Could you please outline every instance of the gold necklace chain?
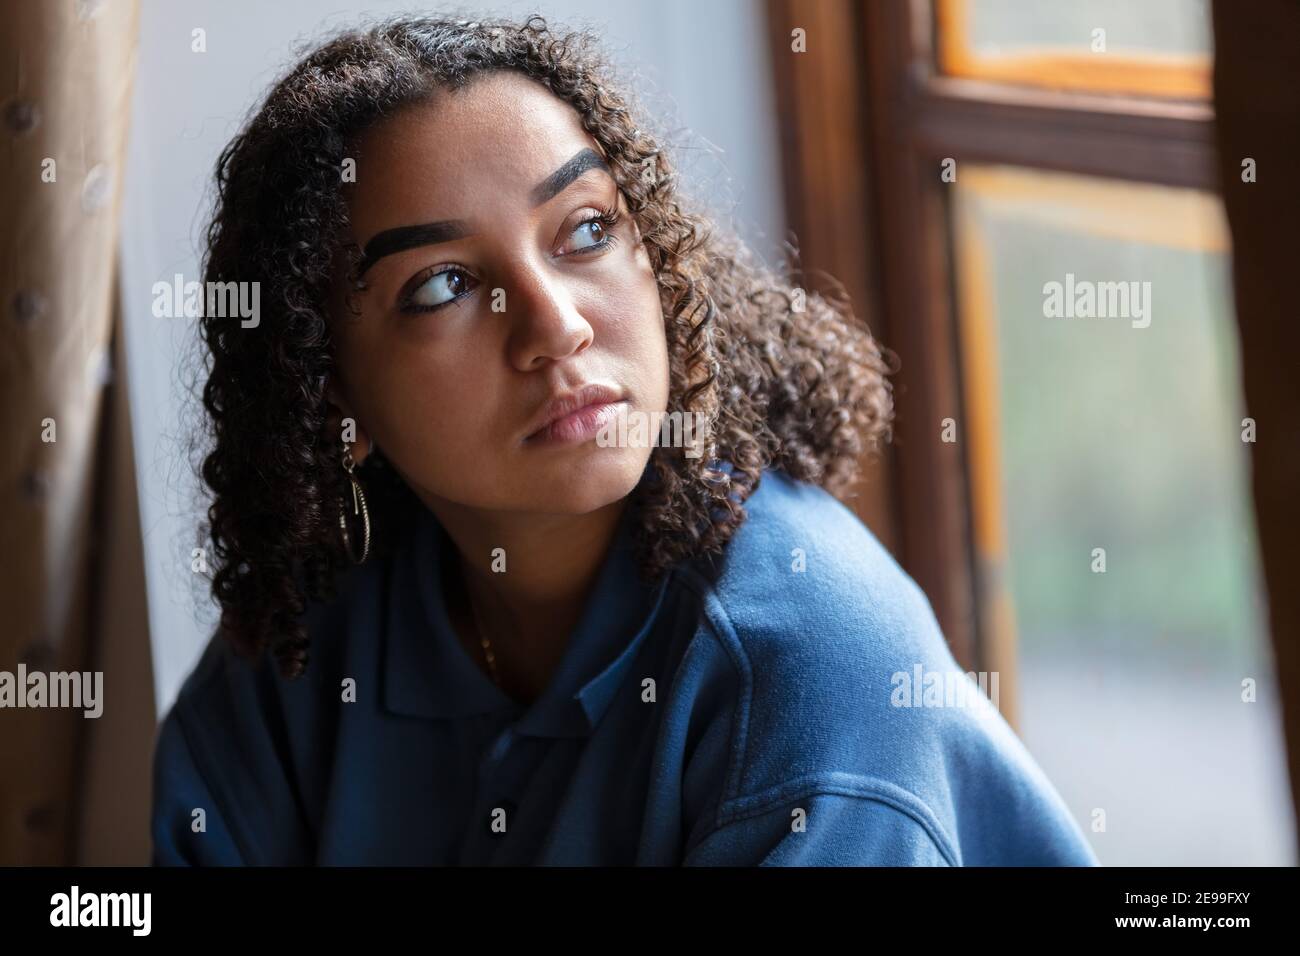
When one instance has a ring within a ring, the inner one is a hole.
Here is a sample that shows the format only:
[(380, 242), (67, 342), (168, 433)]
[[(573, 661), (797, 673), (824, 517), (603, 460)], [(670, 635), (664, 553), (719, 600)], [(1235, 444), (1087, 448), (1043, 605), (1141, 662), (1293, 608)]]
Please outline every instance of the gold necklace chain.
[(492, 680), (500, 687), (501, 683), (496, 664), (495, 655), (491, 648), (491, 644), (473, 601), (467, 593), (466, 598), (471, 610), (479, 636), (481, 646), (484, 652), (491, 674)]

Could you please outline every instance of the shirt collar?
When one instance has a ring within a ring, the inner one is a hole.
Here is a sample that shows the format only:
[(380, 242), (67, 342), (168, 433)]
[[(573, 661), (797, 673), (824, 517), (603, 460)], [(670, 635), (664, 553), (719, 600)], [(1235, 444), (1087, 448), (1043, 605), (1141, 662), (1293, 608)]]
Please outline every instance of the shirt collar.
[(443, 600), (442, 567), (455, 553), (454, 544), (434, 515), (421, 504), (413, 532), (394, 556), (388, 594), (389, 615), (384, 644), (384, 704), (391, 712), (428, 719), (443, 719), (514, 710), (521, 716), (514, 729), (518, 734), (547, 737), (583, 737), (589, 735), (613, 699), (659, 611), (670, 575), (666, 574), (655, 584), (648, 584), (640, 577), (633, 538), (632, 507), (626, 508), (583, 611), (562, 658), (541, 696), (526, 708), (509, 697), (472, 661), (453, 631)]

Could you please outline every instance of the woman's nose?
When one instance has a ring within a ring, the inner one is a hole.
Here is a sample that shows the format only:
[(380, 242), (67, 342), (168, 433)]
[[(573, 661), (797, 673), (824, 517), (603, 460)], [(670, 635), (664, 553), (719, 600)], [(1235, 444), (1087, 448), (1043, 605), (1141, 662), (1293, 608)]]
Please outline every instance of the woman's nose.
[(522, 371), (532, 371), (548, 362), (560, 360), (584, 350), (594, 338), (593, 328), (579, 310), (563, 278), (557, 271), (539, 263), (528, 263), (512, 272), (510, 283), (502, 287), (502, 307), (509, 319), (511, 362)]

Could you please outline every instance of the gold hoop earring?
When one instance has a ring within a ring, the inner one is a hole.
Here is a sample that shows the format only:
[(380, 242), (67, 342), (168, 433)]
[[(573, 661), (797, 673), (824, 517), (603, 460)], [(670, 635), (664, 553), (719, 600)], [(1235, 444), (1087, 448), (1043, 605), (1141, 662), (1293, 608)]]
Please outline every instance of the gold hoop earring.
[(345, 552), (355, 565), (364, 563), (370, 553), (371, 533), (370, 517), (363, 489), (358, 479), (353, 473), (356, 464), (351, 455), (350, 447), (344, 442), (342, 465), (351, 484), (353, 507), (353, 514), (362, 516), (363, 527), (363, 542), (360, 558), (355, 555), (346, 515), (346, 500), (340, 504), (339, 523)]

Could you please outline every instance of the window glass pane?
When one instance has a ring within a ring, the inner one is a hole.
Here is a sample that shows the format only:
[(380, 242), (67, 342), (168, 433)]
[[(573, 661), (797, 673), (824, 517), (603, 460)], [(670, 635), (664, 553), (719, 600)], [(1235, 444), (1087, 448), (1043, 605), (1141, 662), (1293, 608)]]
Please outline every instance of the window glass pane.
[[(977, 542), (988, 588), (985, 607), (1008, 595), (1013, 613), (989, 639), (1007, 646), (1009, 629), (1018, 632), (1018, 727), (1107, 864), (1294, 864), (1293, 838), (1278, 709), (1255, 544), (1225, 227), (1217, 198), (1192, 191), (1003, 168), (965, 166), (955, 186), (953, 215), (967, 407), (977, 411), (968, 431)], [(1254, 701), (1243, 701), (1243, 682), (1253, 682)], [(1091, 832), (1100, 810), (1106, 831)]]
[(1004, 82), (1067, 89), (1188, 98), (1209, 98), (1212, 34), (1207, 0), (1073, 0), (1067, 4), (1037, 0), (935, 0), (940, 64), (944, 72)]

